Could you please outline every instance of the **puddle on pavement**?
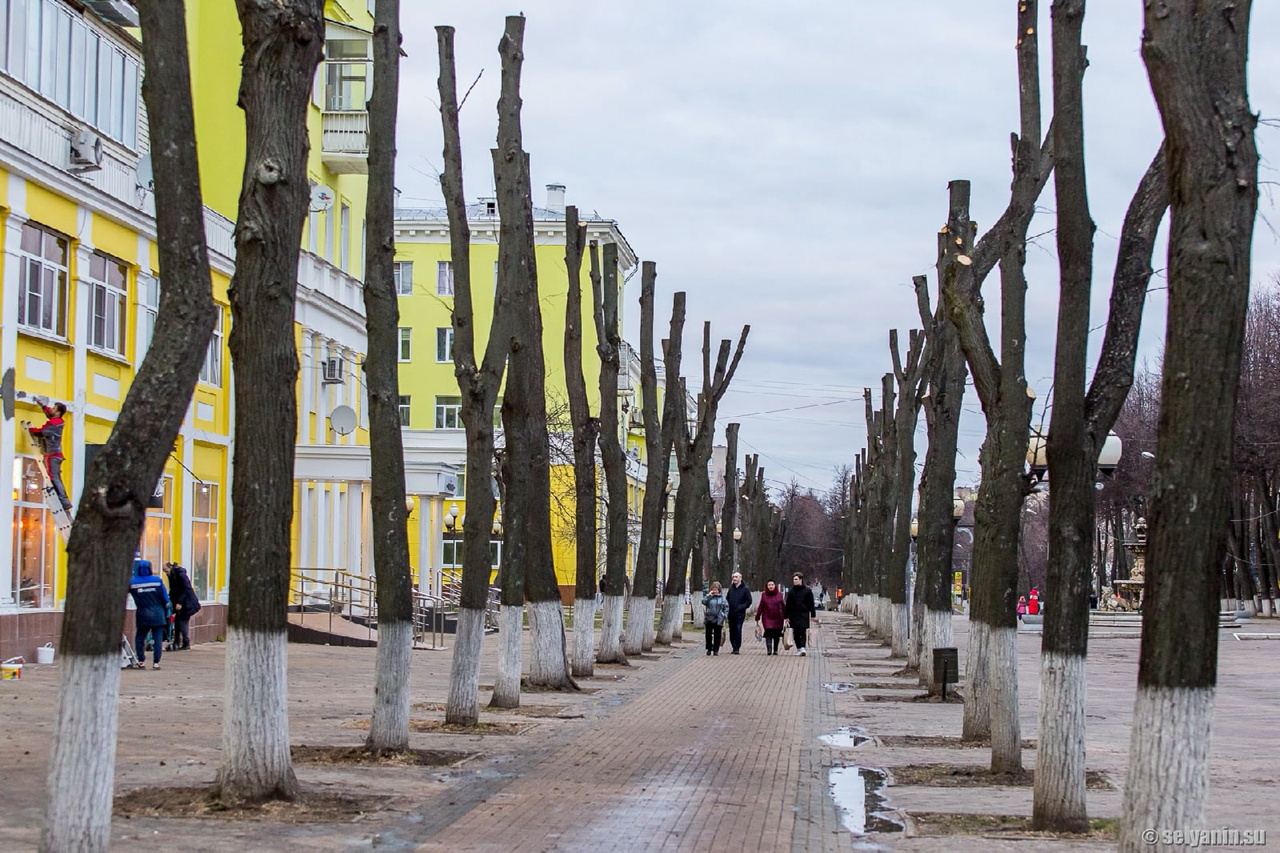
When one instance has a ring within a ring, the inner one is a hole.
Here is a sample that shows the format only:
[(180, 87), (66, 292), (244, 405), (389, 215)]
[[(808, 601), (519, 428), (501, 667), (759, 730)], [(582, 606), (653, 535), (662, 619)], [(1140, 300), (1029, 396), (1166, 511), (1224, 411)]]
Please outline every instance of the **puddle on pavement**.
[(872, 740), (861, 727), (844, 726), (829, 734), (820, 735), (819, 740), (829, 746), (836, 748), (854, 748)]
[(847, 692), (852, 689), (852, 684), (843, 682), (838, 682), (834, 683), (824, 683), (823, 688), (829, 692), (836, 694), (842, 694)]
[(905, 828), (900, 822), (881, 812), (885, 805), (885, 799), (881, 793), (886, 780), (885, 771), (855, 766), (833, 767), (829, 773), (829, 791), (840, 812), (843, 826), (852, 834), (863, 835), (871, 833), (902, 832)]

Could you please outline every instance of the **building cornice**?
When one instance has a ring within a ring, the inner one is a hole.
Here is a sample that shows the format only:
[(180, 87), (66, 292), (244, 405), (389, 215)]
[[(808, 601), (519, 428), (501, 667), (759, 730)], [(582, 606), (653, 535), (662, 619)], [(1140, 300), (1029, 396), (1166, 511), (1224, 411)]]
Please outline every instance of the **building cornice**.
[[(440, 243), (445, 244), (449, 242), (448, 220), (437, 216), (400, 215), (405, 211), (398, 211), (395, 223), (395, 235), (397, 242)], [(623, 270), (629, 270), (636, 265), (638, 258), (615, 220), (585, 220), (589, 238), (602, 242), (615, 242), (619, 248), (619, 262)], [(534, 243), (563, 245), (566, 237), (566, 228), (564, 219), (534, 219)], [(470, 217), (468, 224), (473, 243), (497, 243), (500, 224), (496, 217)]]

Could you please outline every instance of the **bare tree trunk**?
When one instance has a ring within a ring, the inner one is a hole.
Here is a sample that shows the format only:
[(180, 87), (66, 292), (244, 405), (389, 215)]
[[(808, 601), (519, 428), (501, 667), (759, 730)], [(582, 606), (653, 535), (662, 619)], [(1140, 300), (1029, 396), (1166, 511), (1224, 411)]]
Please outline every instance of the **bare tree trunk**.
[(378, 645), (374, 704), (367, 746), (375, 751), (408, 749), (410, 693), (409, 682), (413, 632), (413, 607), (405, 499), (405, 479), (402, 440), (398, 406), (398, 307), (394, 281), (394, 169), (400, 54), (399, 0), (377, 0), (373, 42), (374, 49), (373, 90), (369, 102), (369, 179), (364, 296), (368, 349), (364, 366), (370, 411), (371, 491), (374, 566), (377, 573)]
[(1094, 481), (1097, 475), (1096, 457), (1130, 389), (1155, 234), (1168, 202), (1162, 152), (1158, 153), (1132, 200), (1121, 236), (1106, 341), (1090, 392), (1085, 389), (1094, 229), (1086, 193), (1082, 83), (1086, 62), (1081, 40), (1085, 0), (1057, 0), (1053, 7), (1054, 124), (1060, 294), (1054, 381), (1054, 400), (1048, 442), (1050, 493), (1049, 548), (1046, 588), (1055, 603), (1045, 614), (1041, 662), (1040, 738), (1035, 780), (1033, 824), (1037, 829), (1061, 832), (1086, 832), (1089, 827), (1086, 807), (1085, 724), (1090, 561), (1094, 543)]
[(142, 84), (153, 148), (158, 253), (164, 282), (153, 341), (132, 383), (107, 443), (88, 473), (68, 545), (67, 596), (61, 636), (58, 697), (47, 785), (48, 804), (41, 847), (42, 851), (109, 849), (118, 709), (119, 653), (131, 560), (143, 528), (148, 498), (159, 478), (190, 401), (215, 320), (198, 174), (184, 3), (167, 0), (140, 0), (137, 5), (141, 22), (146, 73)]
[[(924, 402), (928, 442), (920, 486), (919, 533), (917, 540), (917, 589), (922, 590), (919, 663), (921, 684), (933, 685), (933, 647), (950, 647), (952, 640), (951, 570), (955, 536), (954, 495), (958, 430), (967, 373), (964, 357), (953, 325), (947, 315), (940, 295), (936, 312), (930, 308), (926, 281), (921, 276), (915, 282), (919, 311), (929, 339), (929, 359), (925, 365), (929, 398)], [(953, 242), (945, 239), (940, 241), (938, 264), (940, 281), (959, 253)]]
[(502, 84), (498, 107), (498, 143), (492, 154), (500, 225), (498, 277), (508, 296), (509, 319), (505, 330), (510, 336), (507, 379), (502, 408), (505, 440), (504, 562), (522, 566), (524, 598), (529, 611), (532, 645), (528, 676), (529, 684), (562, 689), (577, 688), (570, 675), (559, 589), (554, 569), (550, 521), (550, 468), (541, 313), (534, 250), (533, 219), (528, 155), (522, 148), (520, 83), (525, 18), (508, 15), (504, 35), (498, 46), (502, 61)]
[[(324, 43), (323, 3), (318, 0), (283, 0), (269, 5), (248, 0), (237, 0), (244, 50), (239, 101), (246, 118), (246, 158), (236, 226), (236, 269), (229, 290), (232, 314), (229, 344), (235, 376), (236, 434), (255, 438), (235, 442), (230, 560), (235, 569), (231, 576), (228, 615), (224, 725), (218, 785), (223, 802), (295, 797), (298, 790), (290, 755), (287, 708), (287, 607), (291, 568), (290, 540), (297, 405), (293, 390), (298, 366), (293, 323), (302, 226), (309, 205), (307, 120), (312, 85)], [(256, 428), (264, 412), (272, 412), (274, 428), (265, 432)]]
[(652, 640), (657, 578), (659, 544), (664, 527), (669, 462), (674, 445), (679, 413), (676, 407), (684, 407), (679, 378), (685, 310), (685, 293), (674, 293), (669, 335), (664, 344), (664, 366), (667, 384), (661, 421), (658, 416), (656, 367), (654, 355), (652, 292), (647, 299), (642, 288), (640, 354), (641, 358), (642, 412), (647, 453), (646, 487), (642, 508), (640, 539), (637, 547), (634, 580), (624, 642), (625, 654), (640, 654)]
[(741, 424), (729, 423), (726, 428), (726, 445), (724, 491), (723, 503), (721, 508), (719, 565), (721, 580), (727, 582), (738, 568), (738, 543), (733, 536), (738, 527), (738, 500), (739, 496), (738, 463), (738, 435)]
[[(624, 650), (622, 617), (626, 591), (627, 525), (627, 489), (624, 457), (618, 411), (618, 383), (621, 343), (619, 324), (618, 290), (616, 280), (617, 248), (615, 244), (605, 244), (605, 271), (611, 268), (615, 271), (608, 279), (608, 286), (602, 286), (594, 242), (591, 248), (591, 277), (594, 295), (594, 312), (601, 368), (599, 380), (600, 408), (599, 444), (607, 489), (605, 571), (603, 582), (603, 614), (601, 647), (597, 660), (602, 663), (627, 663), (627, 653), (638, 654), (639, 648)], [(652, 331), (652, 297), (657, 268), (651, 261), (642, 265), (642, 330), (647, 322), (644, 318), (646, 292), (649, 300), (648, 328)], [(642, 405), (649, 405), (648, 390), (644, 390)]]
[(922, 359), (926, 340), (923, 334), (914, 330), (910, 331), (908, 355), (904, 363), (901, 358), (896, 330), (890, 330), (890, 345), (895, 379), (898, 386), (897, 408), (894, 417), (895, 438), (894, 443), (894, 491), (890, 498), (893, 509), (890, 557), (887, 569), (892, 617), (891, 646), (893, 656), (907, 656), (910, 621), (910, 606), (907, 596), (912, 540), (911, 536), (912, 498), (915, 492), (915, 458), (914, 439), (920, 406)]
[(1151, 504), (1148, 575), (1143, 608), (1143, 636), (1119, 849), (1152, 849), (1142, 838), (1143, 830), (1204, 825), (1219, 630), (1212, 576), (1223, 550), (1237, 386), (1249, 286), (1250, 248), (1256, 211), (1258, 158), (1246, 85), (1247, 44), (1251, 6), (1249, 0), (1182, 1), (1147, 5), (1142, 52), (1167, 136), (1171, 209), (1168, 261), (1169, 301), (1155, 476), (1158, 486)]
[(594, 628), (597, 580), (596, 574), (597, 514), (596, 497), (595, 448), (599, 430), (599, 421), (591, 416), (582, 361), (582, 326), (581, 265), (586, 244), (587, 226), (579, 224), (577, 207), (569, 206), (566, 210), (566, 265), (568, 276), (564, 353), (566, 380), (573, 434), (575, 497), (575, 579), (573, 676), (588, 677), (594, 673)]
[[(509, 341), (503, 330), (506, 313), (506, 282), (499, 280), (491, 328), (481, 364), (477, 364), (470, 270), (470, 237), (463, 184), (453, 27), (436, 27), (440, 70), (438, 84), (444, 143), (441, 184), (449, 225), (454, 292), (452, 323), (454, 331), (453, 361), (460, 390), (467, 451), (465, 489), (468, 523), (463, 528), (463, 563), (459, 612), (446, 709), (446, 722), (458, 725), (476, 725), (479, 717), (478, 697), (480, 660), (491, 570), (490, 535), (496, 505), (493, 492), (494, 436), (493, 411), (506, 366)], [(494, 700), (502, 707), (519, 705), (520, 645), (522, 591), (514, 584), (515, 605), (504, 608), (502, 630), (509, 630), (514, 612), (514, 681), (500, 677), (495, 682)], [(507, 672), (513, 661), (501, 657)], [(508, 636), (503, 635), (504, 650), (509, 650)]]

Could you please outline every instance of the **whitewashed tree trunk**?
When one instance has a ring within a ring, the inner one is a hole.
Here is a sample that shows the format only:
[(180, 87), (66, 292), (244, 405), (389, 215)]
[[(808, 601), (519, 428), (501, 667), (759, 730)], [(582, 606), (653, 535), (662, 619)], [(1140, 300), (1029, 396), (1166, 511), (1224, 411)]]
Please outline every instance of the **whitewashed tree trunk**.
[(1020, 722), (1018, 712), (1018, 688), (1017, 681), (1016, 628), (996, 627), (990, 629), (989, 648), (989, 675), (992, 699), (990, 708), (991, 748), (991, 768), (993, 772), (1009, 772), (1022, 770)]
[[(1082, 656), (1043, 651), (1041, 658), (1041, 693), (1039, 711), (1039, 728), (1034, 785), (1035, 814), (1051, 825), (1077, 820), (1086, 815), (1085, 763), (1086, 711), (1086, 659)], [(1087, 819), (1081, 821), (1087, 829)]]
[(623, 618), (625, 597), (604, 595), (603, 600), (602, 628), (597, 663), (627, 663), (623, 646), (624, 626)]
[(408, 677), (413, 640), (413, 622), (395, 621), (379, 624), (375, 667), (376, 667), (374, 707), (367, 744), (371, 750), (386, 751), (402, 751), (408, 748), (408, 724), (410, 708), (410, 686)]
[(656, 599), (650, 599), (648, 605), (646, 618), (644, 619), (643, 626), (644, 631), (643, 638), (643, 651), (651, 651), (654, 647), (656, 643), (655, 610), (657, 606)]
[(658, 645), (671, 645), (675, 638), (676, 628), (682, 621), (682, 597), (677, 595), (664, 595), (661, 613), (660, 625), (657, 632), (656, 641)]
[(966, 675), (964, 689), (964, 707), (962, 733), (962, 740), (988, 740), (991, 735), (991, 725), (988, 683), (990, 668), (989, 656), (990, 652), (989, 627), (983, 622), (970, 620), (969, 643), (966, 658)]
[(261, 631), (228, 626), (227, 635), (225, 696), (236, 699), (225, 703), (222, 748), (223, 760), (217, 781), (222, 802), (253, 801), (277, 797), (291, 799), (296, 796), (297, 784), (291, 763), (287, 698), (287, 633), (282, 631)]
[(574, 633), (573, 654), (571, 664), (571, 672), (574, 677), (588, 677), (593, 675), (595, 658), (594, 625), (596, 610), (596, 602), (594, 597), (577, 597), (574, 603)]
[(531, 657), (528, 679), (530, 684), (561, 689), (571, 689), (576, 687), (570, 676), (565, 630), (561, 602), (557, 599), (530, 603), (526, 606), (528, 611), (532, 638)]
[[(954, 646), (952, 627), (952, 611), (935, 611), (924, 608), (920, 665), (921, 683), (926, 686), (932, 685), (934, 679), (933, 660), (933, 649), (938, 648), (945, 648)], [(953, 680), (958, 680), (959, 673), (951, 673)]]
[(120, 656), (117, 652), (106, 656), (67, 655), (61, 659), (55, 730), (66, 735), (53, 741), (48, 780), (49, 802), (41, 846), (42, 851), (105, 851), (109, 848), (111, 823), (118, 710)]
[(504, 605), (501, 610), (499, 618), (499, 628), (500, 650), (497, 675), (490, 704), (492, 707), (507, 708), (519, 708), (522, 664), (521, 656), (523, 624), (523, 607), (518, 605)]
[(1161, 838), (1153, 844), (1142, 838), (1144, 830), (1167, 830), (1204, 827), (1214, 695), (1214, 688), (1180, 688), (1140, 686), (1136, 698), (1118, 847), (1124, 852), (1184, 849), (1161, 843)]
[(457, 725), (475, 725), (479, 719), (479, 674), (485, 622), (485, 610), (472, 608), (459, 608), (446, 709), (446, 722)]
[(623, 648), (626, 655), (640, 655), (645, 648), (645, 642), (652, 625), (655, 606), (655, 599), (640, 597), (632, 595), (627, 604), (628, 611), (623, 644)]
[(910, 607), (905, 603), (891, 603), (889, 605), (889, 611), (891, 623), (891, 652), (893, 657), (907, 657), (908, 635), (910, 623)]
[(705, 620), (705, 608), (700, 594), (695, 593), (691, 598), (691, 621), (694, 626), (700, 626), (704, 624)]

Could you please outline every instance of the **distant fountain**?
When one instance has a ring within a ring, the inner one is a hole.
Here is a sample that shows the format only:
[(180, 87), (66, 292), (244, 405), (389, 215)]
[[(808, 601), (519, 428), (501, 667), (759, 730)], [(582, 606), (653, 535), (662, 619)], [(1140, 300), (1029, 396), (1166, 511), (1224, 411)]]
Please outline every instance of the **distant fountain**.
[(1123, 544), (1133, 556), (1133, 566), (1128, 579), (1117, 579), (1113, 581), (1111, 587), (1103, 589), (1101, 609), (1122, 612), (1140, 612), (1142, 604), (1143, 591), (1145, 584), (1145, 554), (1147, 546), (1147, 526), (1144, 518), (1138, 517), (1133, 529), (1134, 539)]

